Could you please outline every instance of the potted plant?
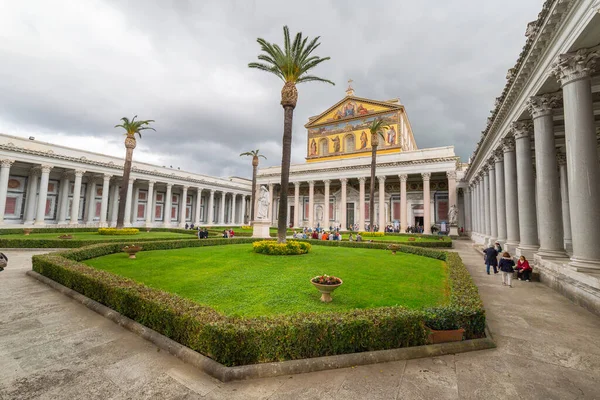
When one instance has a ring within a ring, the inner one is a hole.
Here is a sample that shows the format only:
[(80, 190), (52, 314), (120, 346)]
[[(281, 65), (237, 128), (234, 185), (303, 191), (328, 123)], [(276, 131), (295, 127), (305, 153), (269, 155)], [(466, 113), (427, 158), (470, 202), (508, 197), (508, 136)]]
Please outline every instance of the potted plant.
[(386, 248), (389, 250), (391, 250), (392, 254), (395, 255), (397, 251), (401, 250), (400, 249), (400, 245), (396, 244), (391, 244)]
[(151, 230), (150, 226), (149, 228), (148, 226), (146, 229), (146, 232), (150, 232)]
[(343, 281), (339, 278), (334, 276), (324, 275), (313, 277), (310, 281), (321, 294), (320, 300), (327, 303), (332, 301), (331, 294), (334, 290), (343, 284)]
[(68, 234), (64, 234), (57, 237), (60, 239), (72, 239), (73, 237), (73, 236)]
[(458, 341), (462, 341), (465, 330), (459, 326), (459, 323), (449, 310), (439, 309), (431, 311), (425, 321), (425, 324), (429, 331), (428, 339), (428, 343), (432, 344)]
[(33, 228), (25, 228), (23, 229), (24, 235), (26, 235), (27, 236), (31, 234), (33, 230)]
[(136, 257), (136, 253), (142, 250), (142, 248), (141, 246), (133, 245), (125, 245), (127, 246), (123, 247), (123, 251), (129, 254), (129, 258), (131, 259), (135, 259)]

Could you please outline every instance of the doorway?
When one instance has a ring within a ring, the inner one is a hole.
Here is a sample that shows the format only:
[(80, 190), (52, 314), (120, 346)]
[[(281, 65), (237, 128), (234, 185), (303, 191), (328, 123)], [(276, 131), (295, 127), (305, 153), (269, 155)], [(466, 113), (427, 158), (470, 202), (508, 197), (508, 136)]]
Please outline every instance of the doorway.
[(346, 227), (342, 227), (342, 231), (348, 229), (348, 227), (353, 227), (355, 222), (354, 215), (354, 203), (347, 203), (346, 206)]
[(424, 222), (424, 217), (415, 216), (415, 222), (414, 226), (423, 226)]

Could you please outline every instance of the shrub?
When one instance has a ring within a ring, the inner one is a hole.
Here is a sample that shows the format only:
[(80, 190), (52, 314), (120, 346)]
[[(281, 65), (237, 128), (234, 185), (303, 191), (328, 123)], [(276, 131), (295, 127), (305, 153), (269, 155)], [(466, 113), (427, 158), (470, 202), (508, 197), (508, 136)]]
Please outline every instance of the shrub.
[(385, 232), (358, 232), (361, 236), (366, 237), (381, 237), (385, 236)]
[[(33, 256), (33, 270), (95, 300), (144, 325), (227, 366), (233, 366), (415, 346), (427, 344), (427, 327), (445, 329), (464, 328), (466, 339), (483, 337), (485, 327), (485, 312), (477, 289), (459, 256), (455, 253), (400, 245), (401, 251), (446, 260), (448, 271), (449, 304), (420, 310), (411, 310), (401, 307), (386, 307), (327, 313), (305, 313), (255, 318), (228, 317), (212, 309), (176, 295), (147, 287), (130, 279), (99, 270), (78, 262), (88, 259), (122, 251), (123, 243), (105, 243), (74, 250)], [(176, 248), (249, 243), (259, 240), (242, 238), (229, 240), (216, 239), (198, 240), (156, 241), (144, 243), (144, 250), (163, 250)], [(385, 249), (387, 244), (320, 241), (315, 245)]]
[(275, 255), (296, 255), (305, 254), (309, 252), (311, 248), (310, 243), (306, 242), (301, 242), (290, 240), (285, 243), (278, 243), (274, 241), (264, 240), (253, 242), (253, 251), (260, 254)]
[(243, 225), (242, 224), (241, 229), (245, 230), (249, 230), (253, 228), (252, 227), (251, 225)]
[(135, 228), (124, 228), (120, 229), (114, 228), (99, 228), (97, 232), (101, 235), (135, 235), (139, 233), (139, 229)]

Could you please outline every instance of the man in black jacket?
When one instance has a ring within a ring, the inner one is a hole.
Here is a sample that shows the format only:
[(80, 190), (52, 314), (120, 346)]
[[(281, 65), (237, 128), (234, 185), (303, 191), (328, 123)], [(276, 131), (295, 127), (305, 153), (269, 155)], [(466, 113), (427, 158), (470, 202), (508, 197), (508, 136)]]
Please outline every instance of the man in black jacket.
[(496, 274), (498, 273), (497, 266), (498, 265), (497, 258), (498, 253), (496, 249), (492, 246), (489, 247), (483, 251), (484, 255), (484, 258), (486, 266), (486, 271), (489, 276), (490, 272), (490, 266), (493, 266), (494, 272)]

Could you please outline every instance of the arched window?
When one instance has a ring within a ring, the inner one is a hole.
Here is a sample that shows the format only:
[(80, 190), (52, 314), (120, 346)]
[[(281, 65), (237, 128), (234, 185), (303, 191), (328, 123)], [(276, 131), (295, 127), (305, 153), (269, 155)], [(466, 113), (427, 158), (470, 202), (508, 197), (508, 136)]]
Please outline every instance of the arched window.
[(346, 136), (344, 140), (344, 147), (346, 153), (355, 151), (355, 138), (353, 134), (350, 134)]
[(319, 152), (321, 156), (323, 156), (328, 155), (329, 151), (328, 150), (328, 140), (325, 138), (324, 138), (319, 141)]

